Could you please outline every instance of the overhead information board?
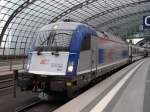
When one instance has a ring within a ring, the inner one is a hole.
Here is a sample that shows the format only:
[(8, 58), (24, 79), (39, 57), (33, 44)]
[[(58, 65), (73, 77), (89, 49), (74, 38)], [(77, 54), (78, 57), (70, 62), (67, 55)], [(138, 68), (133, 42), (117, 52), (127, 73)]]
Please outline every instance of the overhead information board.
[(143, 16), (143, 29), (150, 29), (150, 16)]

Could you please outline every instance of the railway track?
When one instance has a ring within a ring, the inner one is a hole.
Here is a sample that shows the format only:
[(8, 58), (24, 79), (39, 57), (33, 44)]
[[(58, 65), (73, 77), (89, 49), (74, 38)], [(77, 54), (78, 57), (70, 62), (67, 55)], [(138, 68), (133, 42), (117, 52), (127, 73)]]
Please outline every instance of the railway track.
[[(0, 76), (0, 91), (4, 89), (11, 88), (12, 88), (14, 83), (13, 76), (13, 72), (10, 74)], [(19, 78), (23, 77), (21, 75), (20, 73), (18, 78)], [(23, 71), (19, 72), (21, 73)]]
[(15, 112), (23, 112), (27, 111), (31, 109), (35, 106), (39, 105), (40, 104), (44, 102), (42, 100), (38, 100), (36, 101), (35, 101), (27, 105), (20, 107), (15, 110)]
[(13, 79), (11, 78), (3, 80), (0, 81), (0, 90), (2, 90), (13, 87)]
[[(53, 100), (54, 98), (53, 99), (52, 97), (52, 101), (46, 102), (38, 99), (38, 100), (27, 101), (25, 100), (19, 104), (13, 105), (18, 107), (15, 108), (15, 106), (13, 110), (15, 112), (51, 112), (55, 110), (57, 108), (65, 103), (67, 101), (62, 101), (57, 99), (57, 102), (55, 99), (55, 101)], [(0, 76), (0, 96), (4, 96), (6, 95), (13, 94), (13, 88), (14, 82), (12, 74), (8, 74), (10, 75), (6, 75)], [(20, 78), (23, 76), (21, 75), (18, 77)], [(17, 96), (20, 97), (20, 95)], [(15, 101), (14, 98), (13, 100)], [(18, 92), (17, 94), (19, 94)], [(21, 105), (23, 106), (20, 106)]]
[(14, 111), (17, 112), (52, 112), (53, 111), (65, 103), (67, 101), (55, 100), (54, 99), (50, 101), (44, 101), (37, 98), (38, 99), (36, 99), (33, 101), (23, 106), (19, 107)]

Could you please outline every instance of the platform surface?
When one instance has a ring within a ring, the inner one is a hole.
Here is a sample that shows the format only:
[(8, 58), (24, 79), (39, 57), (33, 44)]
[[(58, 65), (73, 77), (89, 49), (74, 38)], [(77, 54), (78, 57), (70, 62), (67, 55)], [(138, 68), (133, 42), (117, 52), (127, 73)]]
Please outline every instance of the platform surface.
[(57, 112), (150, 112), (150, 58), (146, 58), (148, 59), (143, 59), (132, 64), (126, 67), (105, 80), (96, 85), (92, 88), (88, 90), (84, 93), (65, 104), (56, 110), (54, 111)]
[(141, 67), (139, 67), (133, 75), (129, 80), (126, 85), (126, 87), (122, 88), (118, 94), (120, 94), (120, 97), (119, 97), (115, 99), (115, 98), (112, 100), (119, 100), (115, 102), (117, 103), (113, 105), (115, 106), (113, 107), (112, 108), (104, 111), (111, 111), (112, 109), (112, 112), (150, 112), (150, 98), (149, 94), (150, 92), (150, 88), (149, 88), (145, 86), (148, 84), (149, 84), (148, 86), (150, 87), (150, 83), (147, 83), (147, 76), (149, 76), (150, 78), (150, 59), (147, 59)]

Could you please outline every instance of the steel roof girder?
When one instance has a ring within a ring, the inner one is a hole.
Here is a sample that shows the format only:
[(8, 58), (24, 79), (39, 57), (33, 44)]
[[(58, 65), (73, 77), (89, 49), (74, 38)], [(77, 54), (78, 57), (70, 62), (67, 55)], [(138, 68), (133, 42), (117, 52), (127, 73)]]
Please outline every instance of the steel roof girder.
[(139, 21), (141, 20), (139, 18), (137, 19), (131, 20), (133, 19), (128, 20), (128, 22), (124, 21), (126, 22), (121, 22), (116, 25), (112, 25), (106, 28), (109, 29), (113, 29), (115, 27), (120, 26), (124, 26), (122, 27), (130, 25), (131, 26), (130, 22), (131, 23), (133, 23), (133, 22), (137, 24), (138, 22), (140, 26), (141, 23)]
[(63, 17), (68, 14), (78, 9), (82, 8), (82, 7), (90, 4), (96, 1), (99, 1), (97, 0), (87, 0), (83, 2), (68, 9), (57, 16), (50, 21), (50, 23), (55, 22)]
[(3, 28), (0, 36), (0, 41), (1, 43), (6, 30), (11, 22), (15, 16), (25, 8), (36, 1), (37, 0), (28, 0), (26, 1), (17, 8), (11, 15), (8, 19)]
[(150, 10), (143, 10), (145, 11), (141, 11), (133, 13), (132, 13), (125, 15), (115, 18), (114, 18), (103, 23), (96, 26), (96, 28), (99, 28), (104, 26), (105, 25), (109, 24), (113, 22), (115, 22), (119, 20), (127, 18), (138, 14), (146, 13), (150, 12)]
[(93, 15), (86, 19), (81, 22), (85, 22), (84, 23), (99, 17), (107, 14), (112, 12), (117, 11), (124, 8), (131, 7), (135, 7), (135, 6), (149, 2), (150, 2), (150, 0), (143, 0), (145, 1), (140, 1), (126, 4), (116, 7), (112, 8), (107, 10), (94, 15)]

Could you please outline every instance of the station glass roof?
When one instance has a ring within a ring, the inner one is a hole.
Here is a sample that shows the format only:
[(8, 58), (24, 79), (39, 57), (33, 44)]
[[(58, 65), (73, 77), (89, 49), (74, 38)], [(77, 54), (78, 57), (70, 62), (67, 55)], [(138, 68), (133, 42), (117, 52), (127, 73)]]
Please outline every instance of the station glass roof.
[(0, 0), (0, 44), (1, 42), (0, 51), (0, 55), (22, 55), (26, 54), (34, 36), (37, 30), (43, 26), (47, 24), (59, 21), (66, 19), (70, 19), (77, 22), (81, 22), (90, 25), (98, 30), (109, 31), (115, 34), (123, 36), (123, 35), (127, 35), (131, 32), (135, 31), (135, 32), (139, 30), (139, 25), (141, 25), (143, 15), (150, 15), (150, 0)]

